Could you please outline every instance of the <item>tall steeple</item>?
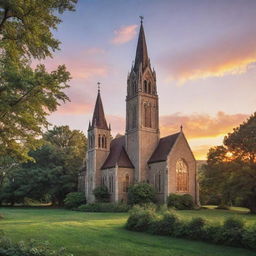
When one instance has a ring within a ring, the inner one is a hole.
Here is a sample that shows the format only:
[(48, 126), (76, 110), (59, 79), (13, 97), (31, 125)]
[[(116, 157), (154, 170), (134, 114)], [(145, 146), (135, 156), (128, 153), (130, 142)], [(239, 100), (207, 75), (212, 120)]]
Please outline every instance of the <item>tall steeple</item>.
[(135, 168), (135, 181), (147, 181), (148, 170), (147, 161), (149, 159), (159, 140), (159, 126), (158, 105), (158, 101), (156, 81), (156, 75), (155, 71), (151, 69), (150, 61), (148, 55), (145, 35), (142, 21), (143, 17), (140, 17), (141, 21), (139, 34), (136, 52), (135, 61), (129, 74), (127, 80), (126, 114), (126, 150)]
[(143, 70), (148, 66), (149, 62), (148, 54), (147, 49), (146, 41), (145, 36), (143, 25), (143, 18), (144, 17), (140, 16), (141, 20), (140, 30), (138, 40), (136, 52), (136, 54), (134, 66), (134, 70), (136, 71), (138, 70), (141, 63), (142, 63), (142, 70)]
[(98, 93), (94, 110), (92, 122), (92, 127), (95, 127), (100, 129), (104, 129), (108, 130), (108, 127), (105, 116), (102, 102), (100, 93), (100, 89), (98, 87)]

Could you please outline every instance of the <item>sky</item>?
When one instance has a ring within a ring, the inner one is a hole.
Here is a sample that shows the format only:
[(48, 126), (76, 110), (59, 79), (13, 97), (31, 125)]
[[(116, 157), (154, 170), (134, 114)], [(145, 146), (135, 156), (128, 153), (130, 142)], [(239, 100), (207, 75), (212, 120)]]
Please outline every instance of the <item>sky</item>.
[(56, 112), (52, 113), (48, 119), (52, 125), (68, 125), (73, 129), (82, 130), (86, 135), (89, 121), (91, 118), (97, 94), (97, 82), (101, 82), (101, 94), (107, 121), (111, 124), (113, 137), (118, 133), (124, 134), (125, 124), (125, 104), (127, 75), (134, 59), (140, 23), (139, 16), (144, 16), (144, 28), (151, 65), (156, 70), (159, 101), (159, 106), (161, 137), (178, 132), (182, 123), (184, 132), (197, 159), (205, 159), (209, 148), (221, 144), (225, 135), (247, 119), (250, 115), (256, 111), (256, 0), (250, 0), (128, 0), (79, 0), (75, 11), (61, 14), (62, 22), (54, 32), (54, 36), (62, 42), (60, 51), (54, 53), (52, 59), (46, 59), (44, 63), (49, 71), (54, 70), (58, 65), (65, 64), (70, 72), (73, 79), (69, 82), (70, 87), (66, 92), (72, 102), (61, 105)]

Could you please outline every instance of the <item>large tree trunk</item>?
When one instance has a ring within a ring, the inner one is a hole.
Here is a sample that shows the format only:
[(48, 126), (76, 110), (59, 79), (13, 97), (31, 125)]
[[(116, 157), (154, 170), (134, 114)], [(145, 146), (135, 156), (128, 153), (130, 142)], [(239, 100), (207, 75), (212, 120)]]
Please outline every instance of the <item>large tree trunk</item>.
[(248, 203), (248, 207), (249, 209), (251, 214), (256, 214), (256, 197), (253, 197), (248, 200), (249, 202)]

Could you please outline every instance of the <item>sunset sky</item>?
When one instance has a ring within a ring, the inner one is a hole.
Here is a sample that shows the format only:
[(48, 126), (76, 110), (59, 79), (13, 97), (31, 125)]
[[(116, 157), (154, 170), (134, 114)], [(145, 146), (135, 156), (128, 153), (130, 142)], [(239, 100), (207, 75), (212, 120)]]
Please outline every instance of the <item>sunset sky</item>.
[(136, 0), (111, 0), (79, 0), (76, 12), (65, 13), (62, 17), (63, 22), (54, 34), (62, 42), (61, 51), (54, 53), (54, 59), (48, 59), (44, 61), (49, 71), (64, 63), (72, 74), (71, 87), (66, 91), (72, 101), (62, 106), (48, 118), (53, 125), (68, 125), (73, 129), (79, 129), (86, 133), (96, 99), (98, 81), (102, 82), (101, 93), (107, 120), (111, 124), (113, 137), (118, 132), (124, 134), (126, 84), (127, 74), (135, 57), (135, 53), (139, 27), (139, 16), (144, 15), (144, 26), (151, 65), (155, 68), (157, 76), (157, 83), (160, 106), (160, 117), (161, 137), (178, 131), (181, 124), (197, 159), (205, 159), (209, 147), (221, 144), (224, 136), (256, 110), (256, 0), (201, 0)]

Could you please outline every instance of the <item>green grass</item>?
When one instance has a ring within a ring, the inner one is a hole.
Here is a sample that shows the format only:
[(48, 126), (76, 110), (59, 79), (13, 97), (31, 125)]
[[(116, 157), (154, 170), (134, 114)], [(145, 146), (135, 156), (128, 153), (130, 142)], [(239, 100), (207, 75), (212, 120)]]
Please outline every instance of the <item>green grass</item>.
[[(76, 256), (84, 256), (88, 255), (99, 256), (123, 256), (127, 255), (140, 256), (145, 255), (149, 256), (153, 255), (166, 256), (249, 256), (255, 256), (255, 252), (243, 249), (220, 246), (205, 243), (167, 237), (155, 236), (146, 234), (127, 231), (123, 227), (128, 216), (128, 213), (87, 213), (77, 212), (59, 209), (49, 209), (1, 208), (0, 212), (5, 218), (0, 221), (0, 229), (4, 231), (6, 235), (16, 241), (33, 239), (48, 240), (55, 248), (65, 247)], [(244, 218), (249, 224), (256, 220), (256, 216), (251, 216), (243, 212), (237, 212), (218, 210), (201, 210), (199, 211), (179, 211), (178, 214), (183, 218), (189, 218), (195, 216), (201, 216), (211, 220), (222, 220), (227, 216), (235, 215)]]

